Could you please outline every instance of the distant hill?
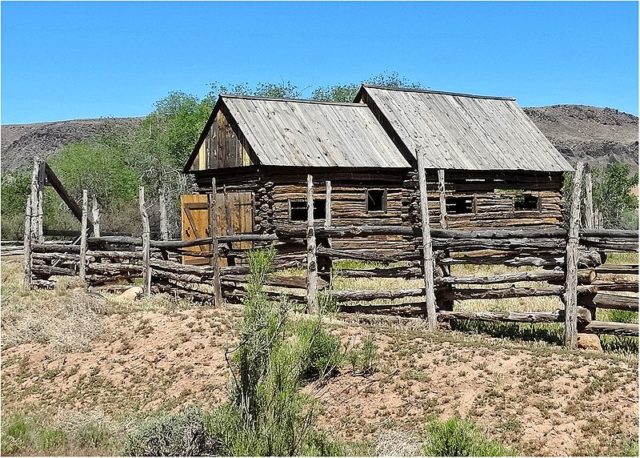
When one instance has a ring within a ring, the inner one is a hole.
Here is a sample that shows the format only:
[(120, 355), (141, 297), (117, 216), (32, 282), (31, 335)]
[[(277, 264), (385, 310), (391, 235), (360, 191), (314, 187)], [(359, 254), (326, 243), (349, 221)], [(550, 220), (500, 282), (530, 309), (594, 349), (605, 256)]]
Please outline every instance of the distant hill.
[[(638, 117), (612, 109), (578, 105), (558, 105), (524, 109), (540, 129), (568, 160), (574, 164), (579, 158), (595, 164), (603, 164), (611, 162), (626, 162), (638, 168)], [(46, 158), (54, 154), (65, 144), (97, 137), (104, 133), (115, 130), (127, 131), (139, 125), (143, 118), (103, 118), (97, 119), (76, 120), (45, 123), (6, 125), (1, 128), (2, 140), (1, 144), (2, 171), (9, 171), (30, 165), (35, 155)]]
[(601, 165), (612, 162), (621, 162), (628, 163), (638, 169), (638, 117), (613, 109), (579, 105), (556, 105), (552, 106), (524, 109), (538, 127), (554, 145), (571, 163), (575, 163), (579, 158), (591, 163)]
[(45, 159), (55, 154), (63, 146), (67, 144), (97, 137), (108, 132), (119, 131), (128, 131), (141, 124), (142, 118), (98, 118), (41, 123), (4, 125), (1, 128), (1, 149), (2, 171), (12, 171), (32, 164), (33, 157), (38, 156)]

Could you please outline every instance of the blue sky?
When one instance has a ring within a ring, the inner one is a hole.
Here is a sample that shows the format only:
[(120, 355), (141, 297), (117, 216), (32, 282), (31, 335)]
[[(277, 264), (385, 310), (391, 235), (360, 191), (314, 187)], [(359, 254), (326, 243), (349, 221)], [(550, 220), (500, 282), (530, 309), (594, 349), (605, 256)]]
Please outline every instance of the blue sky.
[(210, 3), (2, 3), (2, 120), (3, 124), (109, 116), (141, 116), (153, 109), (153, 102), (175, 89), (199, 95), (206, 94), (209, 82), (280, 82), (289, 80), (310, 92), (316, 86), (360, 81), (381, 72), (395, 71), (432, 89), (514, 96), (524, 106), (572, 103), (611, 107), (638, 114), (638, 5), (632, 3)]

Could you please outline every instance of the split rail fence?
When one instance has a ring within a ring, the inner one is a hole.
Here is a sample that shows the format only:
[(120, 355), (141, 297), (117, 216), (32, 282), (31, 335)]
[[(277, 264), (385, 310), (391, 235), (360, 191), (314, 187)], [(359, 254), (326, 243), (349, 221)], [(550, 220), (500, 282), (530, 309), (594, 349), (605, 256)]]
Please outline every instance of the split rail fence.
[[(140, 237), (100, 235), (98, 210), (95, 204), (90, 212), (86, 190), (80, 208), (81, 236), (72, 243), (44, 242), (41, 193), (36, 180), (26, 209), (24, 251), (25, 287), (52, 288), (57, 276), (79, 276), (91, 287), (112, 289), (127, 288), (137, 279), (142, 279), (143, 294), (166, 293), (176, 297), (216, 304), (241, 302), (246, 292), (249, 269), (246, 262), (249, 249), (245, 247), (250, 241), (253, 248), (272, 245), (276, 251), (274, 274), (266, 282), (267, 295), (275, 299), (284, 295), (310, 312), (325, 301), (335, 304), (341, 312), (387, 314), (424, 317), (429, 328), (435, 329), (437, 321), (470, 320), (533, 323), (563, 322), (565, 326), (565, 345), (575, 348), (578, 332), (638, 336), (638, 324), (597, 321), (597, 309), (612, 309), (638, 312), (638, 264), (615, 265), (606, 263), (608, 252), (638, 252), (638, 231), (580, 228), (581, 184), (584, 168), (580, 164), (575, 173), (568, 229), (462, 230), (430, 229), (426, 198), (422, 200), (421, 227), (389, 226), (331, 226), (329, 217), (322, 223), (313, 220), (313, 178), (307, 178), (307, 225), (276, 228), (274, 234), (253, 233), (218, 235), (214, 216), (210, 218), (210, 237), (186, 241), (169, 240), (166, 221), (161, 221), (162, 240), (152, 240), (143, 188), (139, 196), (143, 232)], [(471, 300), (494, 300), (533, 297), (559, 297), (565, 306), (555, 311), (507, 312), (476, 312), (456, 310), (456, 302)], [(392, 279), (401, 279), (402, 289), (339, 289), (335, 284), (348, 279), (357, 284), (363, 279), (379, 279), (381, 287)], [(490, 275), (454, 275), (457, 265), (500, 265), (516, 268), (513, 272)], [(394, 237), (404, 240), (411, 249), (381, 254), (375, 250), (375, 237)], [(332, 249), (332, 240), (357, 238), (371, 239), (371, 249)], [(181, 257), (196, 255), (209, 258), (209, 266), (184, 265)], [(216, 200), (215, 193), (209, 195), (209, 215), (216, 215)], [(426, 196), (426, 179), (421, 174), (421, 196)], [(209, 246), (209, 251), (195, 253), (192, 247)]]

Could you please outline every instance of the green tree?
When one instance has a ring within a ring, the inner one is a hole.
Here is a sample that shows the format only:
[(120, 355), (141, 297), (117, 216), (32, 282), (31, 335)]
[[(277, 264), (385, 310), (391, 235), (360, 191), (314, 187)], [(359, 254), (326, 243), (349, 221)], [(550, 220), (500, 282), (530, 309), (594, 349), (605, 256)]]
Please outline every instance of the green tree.
[(373, 76), (365, 80), (360, 83), (340, 84), (316, 88), (312, 94), (312, 99), (337, 102), (351, 102), (354, 100), (358, 90), (362, 84), (368, 84), (389, 87), (422, 88), (423, 86), (419, 83), (410, 81), (396, 72), (385, 72)]
[(608, 228), (637, 229), (638, 225), (637, 209), (638, 205), (638, 197), (632, 193), (632, 189), (638, 185), (638, 173), (633, 173), (629, 164), (616, 163), (601, 167), (589, 167), (592, 174), (594, 206), (602, 213), (604, 226)]

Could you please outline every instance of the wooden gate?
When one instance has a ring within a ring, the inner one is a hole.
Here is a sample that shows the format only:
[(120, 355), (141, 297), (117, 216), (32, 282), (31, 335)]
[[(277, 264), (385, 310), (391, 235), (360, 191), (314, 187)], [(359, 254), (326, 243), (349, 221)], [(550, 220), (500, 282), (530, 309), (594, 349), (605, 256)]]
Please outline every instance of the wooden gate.
[[(224, 193), (218, 192), (216, 197), (217, 209), (216, 219), (219, 236), (253, 232), (253, 196), (251, 192), (236, 192)], [(207, 194), (181, 195), (181, 206), (182, 240), (190, 240), (208, 237), (210, 233), (209, 229), (208, 198)], [(210, 245), (202, 245), (186, 249), (195, 255), (183, 255), (183, 263), (191, 265), (205, 265), (209, 263)], [(252, 247), (252, 242), (238, 242), (232, 247), (239, 249), (248, 249)], [(222, 265), (227, 266), (227, 258), (221, 258)]]

